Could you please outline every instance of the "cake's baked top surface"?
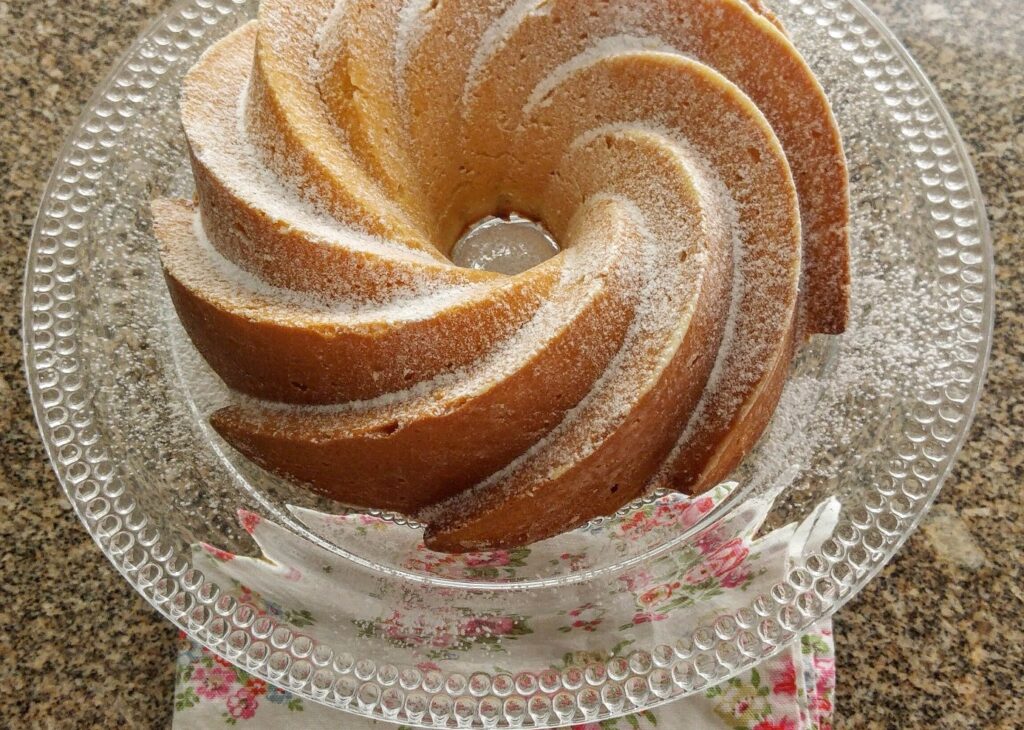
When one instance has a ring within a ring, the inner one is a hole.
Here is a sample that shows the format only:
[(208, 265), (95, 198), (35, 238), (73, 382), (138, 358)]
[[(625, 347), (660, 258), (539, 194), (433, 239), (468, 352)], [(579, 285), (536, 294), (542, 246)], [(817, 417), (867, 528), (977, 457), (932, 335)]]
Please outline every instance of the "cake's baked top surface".
[[(846, 176), (841, 143), (826, 99), (809, 69), (760, 3), (735, 0), (386, 0), (264, 0), (259, 17), (210, 49), (188, 75), (181, 98), (197, 187), (197, 204), (163, 200), (154, 206), (165, 271), (179, 315), (200, 352), (238, 396), (236, 404), (213, 415), (213, 425), (232, 445), (267, 468), (357, 506), (399, 510), (428, 521), (428, 545), (454, 551), (529, 543), (612, 511), (653, 485), (704, 491), (728, 473), (756, 440), (771, 416), (795, 348), (806, 334), (842, 331), (848, 302)], [(514, 211), (543, 222), (564, 250), (516, 277), (458, 268), (447, 257), (465, 227), (486, 215)]]

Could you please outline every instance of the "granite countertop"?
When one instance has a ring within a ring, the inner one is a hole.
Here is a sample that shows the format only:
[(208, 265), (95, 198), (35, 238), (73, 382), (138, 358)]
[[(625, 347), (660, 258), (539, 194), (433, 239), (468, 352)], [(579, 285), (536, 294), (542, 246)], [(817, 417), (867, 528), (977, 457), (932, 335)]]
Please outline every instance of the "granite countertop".
[[(1019, 250), (1024, 231), (1024, 3), (1019, 0), (871, 0), (870, 4), (888, 22), (938, 87), (973, 155), (993, 226), (999, 288), (994, 350), (988, 385), (968, 442), (934, 509), (897, 557), (836, 619), (839, 683), (838, 728), (1024, 728), (1024, 494), (1024, 364), (1024, 259)], [(25, 249), (41, 191), (62, 141), (99, 79), (166, 0), (0, 0), (0, 76), (2, 80), (0, 237), (0, 538), (4, 546), (0, 562), (0, 727), (164, 727), (170, 724), (176, 630), (163, 620), (110, 567), (72, 513), (47, 462), (32, 418), (22, 371), (19, 315)], [(897, 632), (882, 632), (882, 625), (901, 627)]]

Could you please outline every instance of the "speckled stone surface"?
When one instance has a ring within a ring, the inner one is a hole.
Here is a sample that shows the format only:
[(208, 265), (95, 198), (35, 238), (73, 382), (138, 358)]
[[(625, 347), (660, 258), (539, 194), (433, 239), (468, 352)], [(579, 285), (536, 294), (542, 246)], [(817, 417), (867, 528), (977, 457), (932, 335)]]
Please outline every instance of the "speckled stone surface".
[[(973, 154), (993, 225), (999, 293), (991, 377), (970, 437), (936, 507), (898, 556), (836, 619), (839, 679), (838, 728), (1024, 728), (1024, 494), (1024, 310), (1024, 44), (1023, 0), (872, 0), (873, 8), (888, 22), (936, 84)], [(62, 141), (97, 82), (151, 16), (169, 3), (159, 0), (0, 0), (0, 173), (0, 516), (0, 727), (166, 727), (170, 724), (175, 634), (106, 563), (68, 507), (45, 459), (31, 415), (22, 375), (19, 332), (23, 258), (39, 195)]]

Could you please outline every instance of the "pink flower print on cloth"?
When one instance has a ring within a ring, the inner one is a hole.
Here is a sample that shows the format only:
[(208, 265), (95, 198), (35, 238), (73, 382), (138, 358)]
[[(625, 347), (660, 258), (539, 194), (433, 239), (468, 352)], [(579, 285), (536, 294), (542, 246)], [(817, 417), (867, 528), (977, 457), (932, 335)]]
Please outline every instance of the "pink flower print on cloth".
[[(626, 657), (652, 635), (674, 635), (674, 623), (707, 613), (728, 590), (745, 602), (766, 591), (789, 571), (789, 556), (799, 556), (813, 535), (794, 524), (754, 539), (759, 523), (756, 515), (712, 531), (621, 574), (615, 583), (618, 601), (585, 598), (546, 614), (536, 606), (497, 606), (489, 614), (460, 604), (455, 590), (449, 603), (425, 606), (414, 589), (387, 604), (368, 597), (348, 619), (361, 636), (408, 652), (421, 672), (466, 672), (469, 657), (487, 657), (497, 670), (535, 637), (554, 628), (565, 666), (578, 668), (594, 658)], [(645, 730), (660, 728), (767, 730), (831, 730), (835, 676), (830, 627), (823, 626), (759, 665), (723, 683), (654, 710), (577, 726), (589, 730)], [(240, 523), (261, 549), (260, 556), (235, 555), (213, 546), (194, 546), (197, 568), (256, 613), (314, 637), (335, 606), (333, 594), (323, 591), (339, 573), (339, 562), (263, 516), (239, 514)], [(584, 569), (600, 550), (626, 555), (643, 540), (679, 535), (715, 508), (721, 500), (667, 495), (641, 507), (618, 525), (603, 523), (545, 546), (454, 556), (434, 553), (409, 540), (403, 569), (439, 577), (507, 581), (553, 566)], [(318, 705), (260, 680), (195, 645), (185, 643), (179, 659), (175, 696), (175, 728), (185, 730), (242, 725), (254, 728), (300, 727), (386, 730), (395, 726)], [(400, 527), (374, 516), (321, 514), (318, 529), (365, 536), (365, 541), (391, 545), (407, 537)], [(814, 518), (834, 519), (822, 508)]]
[(223, 698), (229, 695), (236, 680), (235, 672), (222, 666), (205, 667), (201, 666), (196, 668), (192, 675), (192, 685), (199, 697), (209, 700), (215, 700)]
[(711, 553), (705, 553), (705, 560), (694, 567), (684, 575), (684, 582), (696, 585), (711, 579), (718, 579), (723, 586), (727, 581), (732, 585), (727, 587), (731, 587), (742, 584), (744, 579), (738, 576), (747, 574), (743, 569), (743, 565), (750, 553), (749, 549), (742, 539), (736, 538), (716, 547)]

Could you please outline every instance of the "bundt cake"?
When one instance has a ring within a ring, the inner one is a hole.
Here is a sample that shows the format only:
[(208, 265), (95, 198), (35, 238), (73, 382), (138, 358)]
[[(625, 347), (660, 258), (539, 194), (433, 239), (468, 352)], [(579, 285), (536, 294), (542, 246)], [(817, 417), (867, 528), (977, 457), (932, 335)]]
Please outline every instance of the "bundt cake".
[[(270, 471), (313, 488), (349, 506), (399, 511), (425, 523), (428, 547), (453, 552), (521, 545), (559, 533), (614, 510), (655, 486), (702, 492), (727, 475), (756, 441), (771, 418), (796, 347), (809, 335), (842, 332), (848, 311), (847, 177), (841, 141), (824, 92), (776, 19), (756, 0), (263, 0), (258, 17), (208, 49), (183, 82), (181, 112), (197, 188), (196, 201), (160, 200), (152, 205), (164, 271), (179, 318), (200, 353), (234, 393), (231, 405), (211, 415), (213, 428), (233, 447)], [(484, 217), (512, 213), (540, 222), (562, 248), (557, 255), (517, 275), (456, 267), (449, 255), (466, 228)]]

